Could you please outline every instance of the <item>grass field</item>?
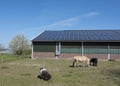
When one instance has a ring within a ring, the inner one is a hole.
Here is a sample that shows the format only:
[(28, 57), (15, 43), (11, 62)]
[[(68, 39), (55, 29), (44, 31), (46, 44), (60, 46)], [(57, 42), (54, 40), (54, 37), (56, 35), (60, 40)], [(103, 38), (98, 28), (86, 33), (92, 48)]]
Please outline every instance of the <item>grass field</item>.
[(0, 53), (0, 63), (10, 62), (11, 61), (15, 61), (21, 59), (19, 56), (11, 54), (6, 54)]
[[(120, 86), (120, 61), (99, 61), (98, 66), (99, 67), (76, 67), (74, 68), (69, 66), (72, 64), (72, 59), (59, 59), (57, 60), (53, 58), (39, 59), (30, 59), (26, 58), (28, 59), (22, 59), (11, 61), (9, 61), (4, 63), (0, 63), (0, 86)], [(48, 81), (44, 81), (37, 78), (38, 74), (39, 76), (39, 71), (40, 67), (45, 67), (52, 76), (52, 79)]]

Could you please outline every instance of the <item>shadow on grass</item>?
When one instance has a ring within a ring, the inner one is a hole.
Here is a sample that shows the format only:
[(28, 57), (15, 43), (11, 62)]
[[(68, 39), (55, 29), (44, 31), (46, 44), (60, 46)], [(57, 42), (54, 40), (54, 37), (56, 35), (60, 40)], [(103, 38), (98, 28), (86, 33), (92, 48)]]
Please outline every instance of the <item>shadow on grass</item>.
[(42, 78), (39, 74), (37, 77), (38, 79), (42, 79)]
[(119, 85), (120, 85), (120, 69), (109, 69), (111, 70), (106, 70), (106, 73), (110, 79), (112, 79), (114, 82), (115, 83)]
[(8, 69), (10, 68), (6, 66), (2, 66), (4, 67), (1, 67), (1, 69)]
[[(41, 80), (48, 81), (49, 79), (43, 79), (42, 76), (39, 75), (36, 77)], [(50, 79), (51, 79), (51, 78)]]
[(83, 66), (83, 65), (76, 66), (70, 65), (69, 67), (73, 68), (82, 67), (89, 67), (87, 65)]

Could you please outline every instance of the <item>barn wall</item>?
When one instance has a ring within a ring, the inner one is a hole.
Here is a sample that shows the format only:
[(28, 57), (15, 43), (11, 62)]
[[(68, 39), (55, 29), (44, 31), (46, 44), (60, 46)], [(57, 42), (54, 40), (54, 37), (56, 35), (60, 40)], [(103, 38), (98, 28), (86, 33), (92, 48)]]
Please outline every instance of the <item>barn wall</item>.
[[(106, 42), (87, 42), (83, 44), (84, 46), (83, 52), (84, 54), (85, 55), (92, 58), (92, 57), (96, 57), (100, 59), (108, 59), (108, 52), (110, 55), (111, 59), (120, 59), (120, 43), (118, 42), (114, 43), (116, 42), (104, 43)], [(50, 57), (54, 58), (55, 56), (56, 47), (56, 43), (54, 42), (42, 42), (40, 43), (34, 43), (33, 53), (34, 51), (33, 55), (34, 59), (36, 57), (43, 58)], [(61, 52), (59, 57), (62, 58), (72, 58), (73, 56), (82, 54), (82, 45), (81, 47), (82, 43), (80, 42), (62, 42), (61, 45)], [(108, 45), (109, 43), (110, 50), (108, 50)]]
[(55, 56), (56, 44), (55, 42), (34, 42), (33, 45), (33, 58), (43, 58), (54, 57)]
[[(88, 58), (93, 58), (94, 57), (100, 59), (108, 59), (108, 55), (106, 54), (85, 54), (83, 55), (90, 57)], [(72, 58), (77, 55), (82, 55), (80, 54), (70, 54), (64, 53), (66, 54), (62, 54), (58, 57), (63, 58)], [(110, 58), (114, 60), (115, 59), (120, 59), (120, 55), (118, 54), (112, 54), (111, 53)]]
[(55, 52), (56, 48), (56, 43), (54, 42), (36, 42), (34, 43), (33, 44), (33, 52)]
[[(108, 58), (107, 54), (85, 54), (83, 55), (90, 57), (88, 58), (93, 58), (94, 57), (100, 59), (107, 59)], [(65, 53), (63, 54), (62, 54), (58, 57), (63, 58), (72, 58), (77, 55), (82, 55), (80, 54), (71, 54)]]
[[(110, 58), (113, 59), (120, 59), (119, 57), (120, 55), (120, 43), (118, 42), (108, 42), (110, 43), (104, 42), (87, 42), (83, 43), (83, 49), (84, 47), (83, 51), (84, 55), (91, 57), (96, 57), (102, 59), (108, 59), (108, 54), (110, 54)], [(82, 44), (78, 42), (79, 43), (69, 43), (71, 44), (67, 43), (62, 43), (61, 54), (62, 56), (60, 57), (73, 57), (75, 53), (77, 55), (83, 54), (82, 53)], [(109, 47), (111, 49), (108, 49), (108, 45)]]
[(54, 58), (55, 57), (55, 53), (53, 52), (34, 52), (33, 54), (33, 58)]
[[(35, 52), (33, 53), (34, 55), (33, 54), (34, 58), (56, 58), (55, 55), (55, 53), (53, 52)], [(106, 54), (84, 54), (84, 55), (89, 57), (90, 58), (94, 57), (100, 59), (108, 59), (108, 55)], [(60, 58), (72, 58), (77, 55), (82, 55), (80, 54), (71, 54), (67, 53), (63, 53), (59, 56), (57, 57)], [(111, 59), (120, 59), (120, 55), (118, 54), (112, 54), (110, 55)]]
[[(108, 52), (108, 44), (106, 43), (100, 43), (96, 42), (98, 43), (92, 42), (88, 43), (84, 43), (83, 46), (84, 50), (83, 48), (83, 53), (86, 54), (107, 54)], [(78, 42), (79, 43), (62, 43), (61, 53), (72, 53), (81, 54), (82, 52), (82, 44)]]

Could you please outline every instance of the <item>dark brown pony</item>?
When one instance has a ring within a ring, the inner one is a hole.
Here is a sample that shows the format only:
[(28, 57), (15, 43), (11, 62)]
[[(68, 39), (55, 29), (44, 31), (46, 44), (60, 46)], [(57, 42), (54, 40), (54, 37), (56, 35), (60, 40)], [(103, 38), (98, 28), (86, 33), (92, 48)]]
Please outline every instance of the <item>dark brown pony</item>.
[(85, 56), (74, 56), (73, 61), (73, 67), (76, 66), (77, 66), (78, 62), (82, 62), (88, 65), (86, 66), (89, 66), (90, 61), (89, 57)]
[(93, 66), (97, 66), (98, 60), (98, 58), (91, 58), (90, 61), (90, 65)]

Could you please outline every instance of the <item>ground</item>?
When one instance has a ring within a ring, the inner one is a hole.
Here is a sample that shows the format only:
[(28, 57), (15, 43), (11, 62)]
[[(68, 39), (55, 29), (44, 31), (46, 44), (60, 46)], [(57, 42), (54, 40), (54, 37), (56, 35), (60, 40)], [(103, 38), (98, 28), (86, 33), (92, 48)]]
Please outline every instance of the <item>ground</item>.
[[(0, 64), (0, 86), (120, 86), (120, 81), (119, 83), (120, 77), (120, 61), (100, 61), (98, 62), (98, 66), (96, 67), (90, 66), (92, 67), (71, 67), (72, 63), (72, 59), (56, 59), (52, 58), (40, 59), (30, 59), (26, 58), (28, 59), (20, 59), (18, 60), (1, 63)], [(39, 76), (39, 71), (40, 67), (45, 67), (52, 76), (52, 79), (48, 81), (44, 81), (37, 78), (38, 74)]]

